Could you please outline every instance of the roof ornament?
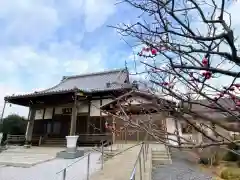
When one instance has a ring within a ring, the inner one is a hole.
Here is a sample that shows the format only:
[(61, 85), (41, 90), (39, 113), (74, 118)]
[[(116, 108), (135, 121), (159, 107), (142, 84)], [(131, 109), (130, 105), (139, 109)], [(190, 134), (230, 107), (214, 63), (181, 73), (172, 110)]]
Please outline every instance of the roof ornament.
[(32, 99), (31, 101), (30, 99), (29, 104), (33, 104)]
[(109, 82), (107, 82), (106, 85), (107, 88), (110, 88), (111, 87), (111, 83)]
[(134, 80), (132, 84), (132, 86), (136, 91), (139, 87), (138, 84), (136, 80)]
[(67, 76), (63, 76), (61, 81), (65, 80), (66, 78), (67, 80)]

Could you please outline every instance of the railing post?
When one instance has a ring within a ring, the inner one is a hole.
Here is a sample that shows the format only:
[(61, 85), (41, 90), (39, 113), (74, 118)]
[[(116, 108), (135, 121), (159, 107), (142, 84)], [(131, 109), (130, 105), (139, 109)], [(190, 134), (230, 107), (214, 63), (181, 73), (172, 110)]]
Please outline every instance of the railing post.
[(87, 163), (87, 178), (85, 179), (89, 180), (89, 176), (90, 166), (90, 153), (88, 154)]
[(141, 158), (141, 154), (139, 157), (139, 165), (140, 171), (139, 169), (140, 173), (140, 180), (142, 180), (142, 171)]
[(42, 136), (40, 136), (38, 145), (40, 146), (42, 142)]
[(101, 169), (103, 170), (104, 156), (104, 146), (102, 142), (101, 151), (102, 156), (101, 161)]
[(132, 180), (133, 180), (137, 179), (135, 177), (135, 173)]
[(63, 180), (66, 180), (66, 167), (63, 172)]
[(143, 147), (143, 160), (144, 172), (146, 171), (145, 162), (145, 148), (144, 150), (145, 145), (144, 143), (142, 149)]

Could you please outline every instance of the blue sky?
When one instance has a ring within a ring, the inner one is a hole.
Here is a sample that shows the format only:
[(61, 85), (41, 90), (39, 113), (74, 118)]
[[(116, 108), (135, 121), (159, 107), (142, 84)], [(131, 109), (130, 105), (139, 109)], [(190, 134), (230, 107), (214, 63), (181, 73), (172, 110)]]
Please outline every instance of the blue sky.
[[(132, 56), (132, 50), (121, 38), (114, 29), (107, 27), (107, 25), (115, 25), (123, 22), (127, 23), (136, 22), (136, 18), (139, 13), (127, 4), (123, 4), (115, 5), (116, 0), (16, 0), (1, 0), (0, 3), (0, 97), (0, 113), (2, 108), (4, 96), (8, 95), (31, 92), (48, 88), (59, 82), (64, 75), (71, 75), (116, 68), (120, 68), (124, 67), (125, 61), (131, 62)], [(232, 16), (232, 23), (235, 28), (234, 32), (238, 37), (240, 34), (240, 22), (238, 14), (240, 3), (238, 2), (228, 9)], [(28, 109), (17, 106), (7, 107), (5, 115), (12, 113), (16, 113), (27, 116)]]
[[(107, 27), (107, 25), (115, 25), (121, 22), (129, 22), (134, 19), (136, 14), (129, 6), (122, 4), (116, 6), (114, 0), (17, 0), (0, 0), (0, 61), (1, 65), (0, 69), (0, 109), (3, 104), (3, 96), (8, 95), (30, 92), (50, 87), (59, 82), (64, 75), (70, 75), (116, 68), (120, 68), (124, 67), (124, 61), (128, 59), (131, 54), (131, 48), (124, 42), (120, 40), (121, 38), (114, 29)], [(7, 108), (6, 114), (13, 112), (26, 115), (27, 111), (26, 109), (13, 106)]]

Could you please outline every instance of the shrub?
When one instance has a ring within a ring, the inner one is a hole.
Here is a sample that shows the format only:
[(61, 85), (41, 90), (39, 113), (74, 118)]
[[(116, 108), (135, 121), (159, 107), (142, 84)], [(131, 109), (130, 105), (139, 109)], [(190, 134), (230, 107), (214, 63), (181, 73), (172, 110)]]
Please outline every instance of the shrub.
[(199, 164), (208, 165), (210, 164), (210, 159), (205, 157), (201, 157), (199, 160)]
[(237, 164), (240, 169), (240, 161), (238, 161)]
[(212, 165), (216, 166), (219, 165), (222, 158), (220, 155), (220, 152), (216, 152), (214, 155)]
[[(238, 161), (240, 159), (238, 154), (234, 153), (230, 151), (228, 151), (223, 159), (226, 161)], [(228, 146), (228, 149), (238, 152), (237, 151), (239, 152), (240, 146), (234, 143), (230, 143)]]
[(240, 180), (240, 169), (238, 168), (228, 168), (224, 170), (221, 172), (221, 178), (228, 180)]

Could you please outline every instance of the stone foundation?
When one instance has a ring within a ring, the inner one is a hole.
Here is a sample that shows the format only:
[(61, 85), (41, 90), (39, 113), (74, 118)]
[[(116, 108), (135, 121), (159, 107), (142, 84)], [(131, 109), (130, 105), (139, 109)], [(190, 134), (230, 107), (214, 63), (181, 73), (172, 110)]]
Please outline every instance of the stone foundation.
[(74, 159), (80, 157), (84, 155), (84, 150), (68, 149), (64, 151), (62, 151), (57, 153), (56, 157), (58, 158), (69, 159)]

